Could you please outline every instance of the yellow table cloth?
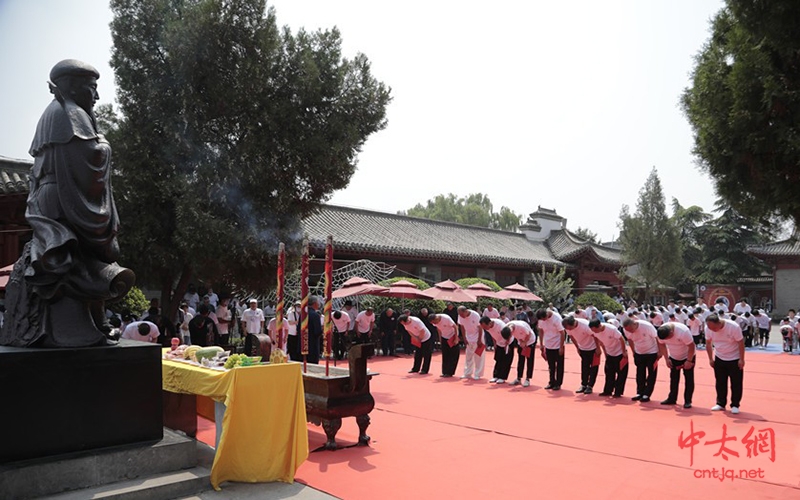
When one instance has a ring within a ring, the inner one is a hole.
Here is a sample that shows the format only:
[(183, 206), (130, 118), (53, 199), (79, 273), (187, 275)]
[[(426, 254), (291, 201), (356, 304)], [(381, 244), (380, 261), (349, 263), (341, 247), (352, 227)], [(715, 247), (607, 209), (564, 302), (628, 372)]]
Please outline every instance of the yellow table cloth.
[(308, 457), (308, 439), (303, 382), (300, 364), (296, 363), (239, 367), (224, 372), (169, 360), (162, 360), (162, 384), (164, 391), (207, 396), (226, 405), (219, 442), (215, 455), (211, 473), (211, 484), (217, 491), (223, 481), (250, 482), (264, 482), (279, 481), (292, 483), (297, 469)]

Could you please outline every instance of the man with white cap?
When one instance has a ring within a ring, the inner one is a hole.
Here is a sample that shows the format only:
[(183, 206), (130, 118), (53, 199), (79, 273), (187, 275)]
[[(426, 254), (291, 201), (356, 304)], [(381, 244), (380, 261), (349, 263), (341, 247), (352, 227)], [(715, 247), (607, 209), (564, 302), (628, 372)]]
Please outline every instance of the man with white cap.
[(247, 334), (258, 334), (262, 332), (264, 327), (265, 319), (263, 312), (260, 308), (257, 307), (257, 300), (253, 298), (248, 301), (249, 306), (248, 309), (244, 310), (242, 314), (242, 329)]

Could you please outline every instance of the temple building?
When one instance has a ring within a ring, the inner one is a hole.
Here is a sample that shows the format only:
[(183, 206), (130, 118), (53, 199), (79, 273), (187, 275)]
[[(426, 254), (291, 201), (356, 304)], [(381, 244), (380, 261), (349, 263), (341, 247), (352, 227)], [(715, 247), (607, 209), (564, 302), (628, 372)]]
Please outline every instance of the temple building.
[[(539, 207), (516, 232), (484, 228), (369, 210), (322, 204), (319, 210), (302, 222), (302, 230), (308, 234), (315, 258), (314, 265), (321, 265), (327, 236), (334, 236), (337, 267), (357, 260), (368, 259), (396, 267), (395, 274), (417, 276), (431, 283), (449, 279), (455, 280), (466, 277), (478, 277), (492, 280), (503, 286), (518, 283), (531, 287), (533, 273), (564, 268), (575, 283), (574, 290), (577, 295), (588, 290), (614, 294), (622, 288), (617, 274), (622, 264), (620, 249), (607, 245), (592, 243), (581, 239), (567, 229), (567, 220), (551, 209)], [(28, 187), (27, 176), (33, 161), (0, 157), (0, 268), (15, 262), (32, 233), (24, 217)]]

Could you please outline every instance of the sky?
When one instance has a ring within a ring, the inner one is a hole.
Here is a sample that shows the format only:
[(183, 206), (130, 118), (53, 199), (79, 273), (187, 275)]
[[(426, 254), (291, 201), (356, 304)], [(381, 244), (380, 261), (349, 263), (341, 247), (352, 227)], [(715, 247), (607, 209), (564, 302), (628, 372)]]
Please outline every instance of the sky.
[[(658, 171), (669, 207), (674, 196), (684, 206), (698, 205), (711, 212), (716, 198), (710, 177), (700, 170), (692, 153), (693, 132), (679, 106), (680, 94), (689, 84), (695, 56), (709, 37), (710, 18), (724, 6), (722, 0), (549, 0), (476, 2), (472, 1), (277, 0), (267, 2), (276, 9), (278, 24), (308, 30), (340, 28), (345, 58), (364, 53), (370, 60), (373, 75), (392, 88), (393, 100), (387, 109), (388, 127), (369, 137), (358, 158), (358, 168), (346, 189), (334, 193), (328, 203), (395, 213), (443, 194), (486, 193), (497, 211), (504, 205), (526, 217), (541, 205), (567, 218), (568, 229), (589, 228), (605, 242), (616, 237), (622, 204), (635, 208), (639, 192), (653, 167)], [(0, 66), (5, 76), (0, 82), (0, 156), (25, 159), (39, 117), (51, 99), (46, 82), (51, 68), (58, 61), (71, 57), (89, 62), (100, 71), (98, 104), (115, 102), (114, 76), (109, 64), (112, 43), (109, 27), (112, 15), (105, 0), (0, 0)]]

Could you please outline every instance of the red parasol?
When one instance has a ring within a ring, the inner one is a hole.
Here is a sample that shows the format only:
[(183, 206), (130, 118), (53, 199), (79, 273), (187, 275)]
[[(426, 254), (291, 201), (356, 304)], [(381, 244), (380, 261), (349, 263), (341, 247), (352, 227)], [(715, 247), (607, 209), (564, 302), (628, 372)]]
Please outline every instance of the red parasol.
[(476, 296), (470, 292), (462, 288), (457, 284), (451, 280), (447, 280), (436, 284), (432, 287), (422, 292), (430, 298), (436, 300), (440, 300), (454, 302), (476, 302), (477, 300)]
[(374, 294), (377, 292), (388, 291), (388, 288), (375, 284), (364, 278), (358, 277), (357, 276), (347, 280), (340, 288), (332, 293), (332, 299), (342, 298), (359, 295)]
[(508, 299), (524, 301), (543, 301), (540, 297), (534, 294), (527, 288), (519, 284), (516, 283), (505, 288), (497, 293), (497, 297), (503, 299)]
[(392, 284), (384, 291), (380, 291), (369, 293), (372, 295), (387, 297), (406, 299), (429, 299), (431, 298), (418, 288), (417, 285), (405, 280), (401, 280)]
[(486, 284), (478, 282), (471, 285), (466, 288), (468, 292), (476, 297), (481, 297), (492, 298), (496, 299), (500, 298), (494, 290)]

